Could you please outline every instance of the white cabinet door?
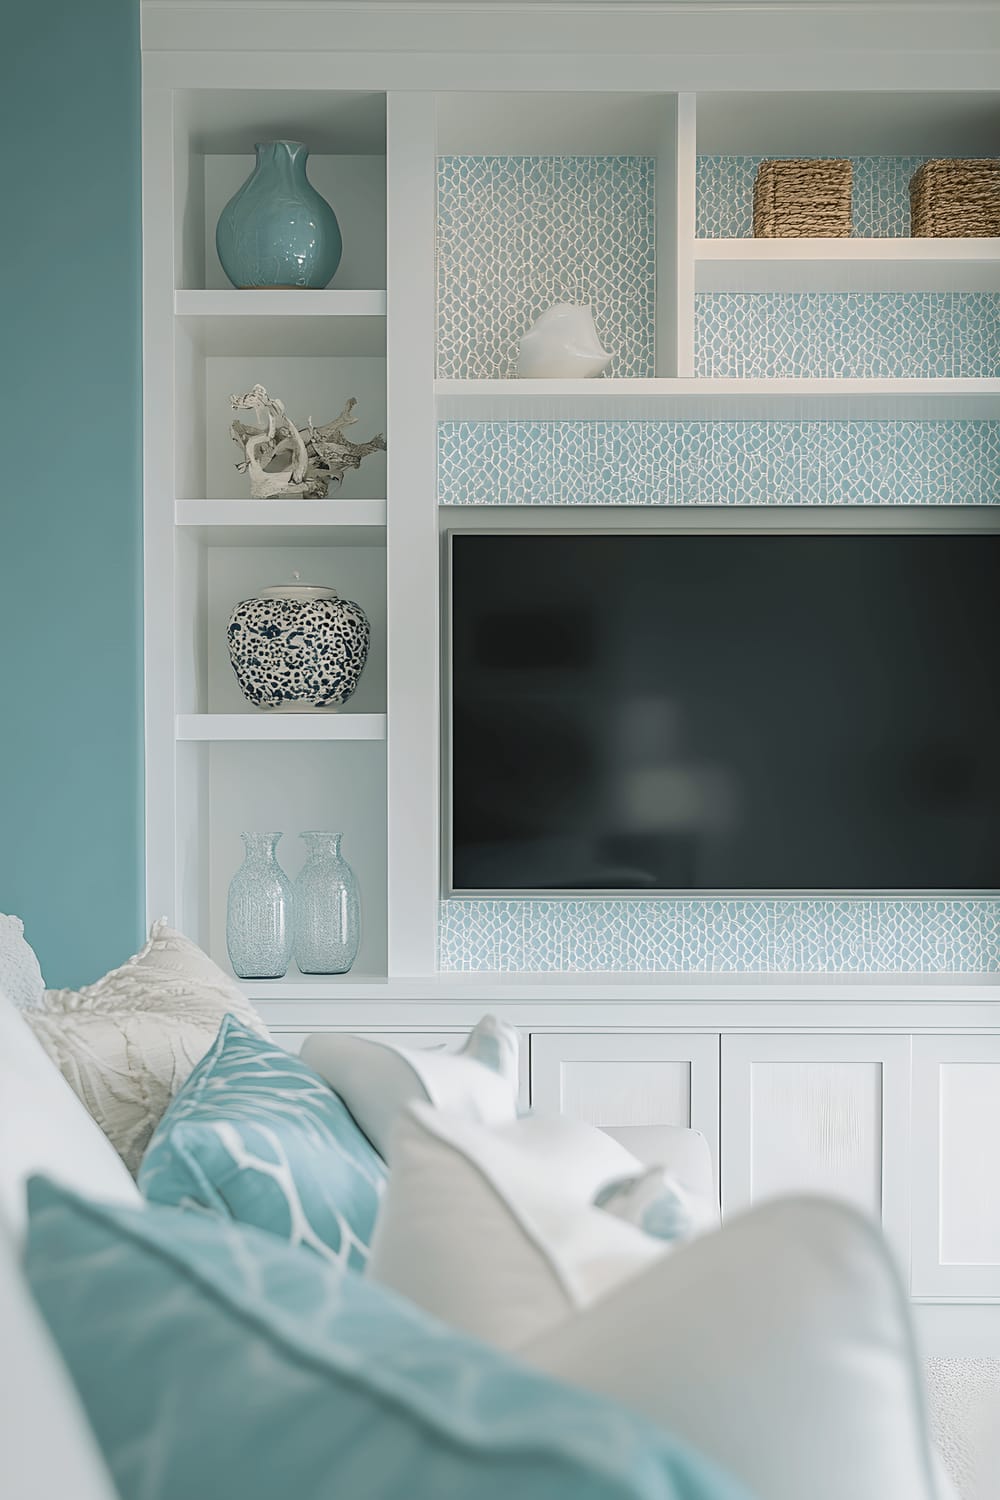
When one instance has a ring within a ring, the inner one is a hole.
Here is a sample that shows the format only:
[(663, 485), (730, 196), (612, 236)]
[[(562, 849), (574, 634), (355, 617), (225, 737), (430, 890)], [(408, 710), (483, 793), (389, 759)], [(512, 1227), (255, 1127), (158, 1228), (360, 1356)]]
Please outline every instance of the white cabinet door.
[(563, 1113), (605, 1129), (643, 1158), (642, 1134), (645, 1127), (668, 1125), (687, 1126), (701, 1131), (708, 1140), (716, 1173), (718, 1169), (719, 1089), (719, 1038), (717, 1034), (616, 1033), (554, 1034), (531, 1033), (531, 1101), (533, 1109)]
[(913, 1074), (914, 1108), (914, 1176), (912, 1290), (915, 1296), (942, 1297), (1000, 1298), (1000, 1036), (967, 1035), (960, 1037), (928, 1036), (914, 1037)]
[[(468, 1031), (364, 1031), (356, 1034), (410, 1048), (441, 1048), (447, 1050), (458, 1050), (468, 1036)], [(519, 1068), (519, 1104), (525, 1110), (528, 1106), (529, 1073), (528, 1060), (528, 1036), (523, 1031), (520, 1035)], [(297, 1054), (307, 1038), (314, 1032), (289, 1030), (273, 1025), (269, 1029), (280, 1045)], [(316, 1030), (337, 1030), (341, 1028), (316, 1028)]]
[(724, 1036), (722, 1047), (722, 1198), (724, 1215), (779, 1195), (809, 1192), (844, 1198), (879, 1220), (905, 1266), (909, 1251), (909, 1166), (910, 1038), (897, 1036), (740, 1034)]

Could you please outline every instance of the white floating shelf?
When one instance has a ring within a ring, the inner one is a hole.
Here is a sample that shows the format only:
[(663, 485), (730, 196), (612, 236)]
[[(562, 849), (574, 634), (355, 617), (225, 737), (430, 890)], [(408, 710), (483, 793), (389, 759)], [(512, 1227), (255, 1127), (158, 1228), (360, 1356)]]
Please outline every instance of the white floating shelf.
[(250, 712), (234, 714), (204, 714), (178, 715), (176, 721), (176, 739), (183, 741), (313, 741), (384, 740), (386, 736), (386, 715), (367, 713), (311, 713)]
[(343, 975), (303, 975), (292, 966), (282, 979), (262, 980), (233, 979), (253, 1002), (297, 1000), (315, 1002), (330, 998), (342, 998), (345, 991), (364, 994), (374, 991), (380, 998), (389, 984), (385, 975), (367, 975), (355, 969)]
[(709, 379), (694, 378), (598, 379), (586, 380), (437, 380), (435, 386), (438, 419), (480, 421), (629, 418), (638, 420), (757, 419), (900, 419), (923, 420), (939, 418), (1000, 419), (1000, 379)]
[(339, 546), (377, 546), (385, 544), (386, 504), (385, 499), (314, 499), (278, 498), (270, 500), (178, 500), (175, 505), (175, 523), (194, 532), (207, 545), (248, 546), (296, 546), (302, 544), (317, 544)]
[(378, 290), (230, 290), (181, 290), (174, 292), (174, 313), (180, 325), (203, 353), (209, 356), (276, 355), (385, 357), (386, 292)]
[(696, 239), (695, 244), (696, 290), (702, 292), (884, 291), (1000, 291), (1000, 239), (871, 238), (727, 239)]

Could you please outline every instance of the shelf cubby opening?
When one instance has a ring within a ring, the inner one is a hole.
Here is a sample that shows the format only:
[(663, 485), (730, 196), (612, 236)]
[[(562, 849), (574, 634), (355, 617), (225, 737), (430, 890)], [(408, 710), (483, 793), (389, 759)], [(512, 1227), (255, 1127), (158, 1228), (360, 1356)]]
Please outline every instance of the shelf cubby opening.
[[(357, 719), (355, 727), (365, 738), (385, 736), (382, 718), (386, 711), (386, 575), (384, 546), (293, 545), (253, 546), (214, 545), (204, 543), (197, 529), (178, 533), (176, 567), (178, 586), (176, 700), (179, 714), (186, 720), (193, 716), (232, 716), (255, 724), (245, 732), (273, 735), (340, 734), (334, 721)], [(226, 634), (227, 621), (235, 605), (267, 586), (291, 582), (296, 571), (302, 581), (334, 587), (341, 596), (360, 603), (371, 623), (371, 648), (358, 688), (341, 710), (285, 714), (255, 708), (244, 699), (230, 664)], [(183, 737), (211, 736), (211, 725), (185, 724)]]
[[(356, 980), (385, 976), (387, 959), (385, 745), (376, 744), (247, 743), (225, 742), (190, 747), (202, 762), (207, 804), (207, 836), (202, 842), (202, 881), (208, 895), (199, 938), (216, 961), (229, 970), (226, 942), (226, 904), (229, 882), (242, 860), (242, 830), (282, 830), (284, 835), (278, 847), (279, 864), (293, 880), (303, 862), (305, 850), (298, 833), (318, 828), (343, 833), (343, 852), (358, 878), (362, 909), (362, 942), (351, 976)], [(301, 978), (293, 962), (286, 979)]]
[(180, 289), (231, 290), (215, 250), (215, 228), (220, 212), (253, 168), (255, 143), (263, 140), (301, 140), (309, 149), (308, 173), (310, 181), (335, 209), (343, 237), (343, 256), (331, 286), (338, 290), (384, 288), (386, 211), (385, 170), (385, 98), (383, 94), (281, 90), (191, 90), (175, 94), (176, 195), (175, 286)]
[(542, 312), (557, 301), (590, 302), (601, 344), (614, 355), (606, 379), (677, 374), (680, 357), (673, 309), (676, 274), (678, 99), (676, 95), (502, 94), (440, 95), (438, 106), (437, 257), (437, 371), (440, 378), (503, 379), (514, 375), (520, 336)]
[(815, 157), (850, 158), (853, 164), (853, 236), (862, 239), (908, 239), (910, 234), (909, 180), (922, 162), (933, 157), (988, 157), (1000, 154), (1000, 95), (989, 93), (899, 93), (870, 91), (853, 93), (711, 93), (697, 97), (697, 239), (752, 239), (752, 188), (759, 162), (766, 158)]
[[(243, 455), (231, 437), (230, 426), (236, 416), (247, 425), (255, 425), (253, 411), (234, 412), (230, 398), (260, 384), (283, 402), (290, 417), (302, 428), (311, 420), (321, 426), (338, 416), (351, 396), (357, 399), (356, 421), (350, 432), (356, 442), (386, 431), (386, 362), (383, 356), (345, 356), (293, 353), (289, 345), (279, 354), (265, 351), (205, 354), (194, 337), (189, 336), (179, 318), (176, 338), (177, 358), (175, 459), (177, 499), (249, 500), (250, 480), (236, 468)], [(380, 499), (386, 496), (386, 456), (384, 451), (365, 456), (359, 468), (347, 471), (341, 484), (331, 486), (331, 495), (341, 499)], [(246, 326), (233, 330), (239, 338), (246, 337)], [(310, 327), (327, 321), (306, 319)]]

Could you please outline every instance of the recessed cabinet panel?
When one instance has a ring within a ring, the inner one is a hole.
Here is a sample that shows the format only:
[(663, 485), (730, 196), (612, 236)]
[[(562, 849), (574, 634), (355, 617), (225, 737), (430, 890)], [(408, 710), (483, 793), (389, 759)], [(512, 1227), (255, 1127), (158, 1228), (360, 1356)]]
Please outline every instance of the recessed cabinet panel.
[(718, 1148), (718, 1036), (701, 1034), (602, 1033), (569, 1035), (533, 1033), (531, 1047), (531, 1107), (542, 1111), (564, 1113), (607, 1130), (642, 1158), (650, 1126), (689, 1126), (704, 1133), (716, 1161)]
[(877, 1217), (881, 1211), (882, 1181), (881, 1123), (882, 1115), (882, 1065), (877, 1062), (824, 1062), (758, 1061), (752, 1065), (752, 1131), (751, 1154), (752, 1194), (757, 1200), (799, 1190), (805, 1181), (815, 1190), (847, 1198)]
[(874, 1037), (750, 1035), (723, 1039), (723, 1206), (727, 1213), (782, 1195), (809, 1192), (844, 1199), (880, 1221), (901, 1255), (906, 1253), (908, 1226), (907, 1161), (909, 1039), (897, 1037)]
[(1000, 1139), (1000, 1037), (969, 1036), (965, 1037), (922, 1037), (914, 1039), (914, 1205), (913, 1294), (925, 1296), (1000, 1297), (1000, 1178), (996, 1170), (997, 1144)]

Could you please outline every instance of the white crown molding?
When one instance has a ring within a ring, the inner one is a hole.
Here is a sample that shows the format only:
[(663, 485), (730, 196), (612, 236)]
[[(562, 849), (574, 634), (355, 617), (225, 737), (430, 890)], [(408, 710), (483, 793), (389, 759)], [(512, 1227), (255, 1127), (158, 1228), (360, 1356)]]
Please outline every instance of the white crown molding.
[(377, 9), (383, 15), (396, 11), (405, 15), (447, 13), (451, 18), (463, 13), (475, 19), (492, 14), (504, 17), (547, 14), (602, 13), (614, 21), (633, 14), (662, 17), (686, 16), (698, 13), (715, 17), (733, 12), (779, 13), (783, 16), (797, 12), (810, 17), (821, 13), (857, 15), (860, 7), (867, 13), (898, 12), (997, 15), (998, 0), (142, 0), (142, 10), (213, 11), (276, 11), (284, 15), (294, 11), (366, 15)]
[[(422, 59), (420, 74), (375, 86), (426, 88), (533, 86), (529, 66), (509, 86), (488, 81), (480, 71), (484, 60), (498, 68), (502, 59), (538, 59), (538, 87), (575, 59), (608, 60), (608, 82), (578, 81), (579, 88), (705, 88), (714, 84), (695, 81), (695, 61), (731, 60), (724, 71), (743, 82), (717, 82), (714, 87), (778, 88), (850, 87), (856, 72), (866, 73), (874, 57), (882, 56), (884, 77), (855, 87), (996, 88), (1000, 72), (1000, 0), (668, 0), (508, 0), (260, 0), (142, 0), (143, 49), (147, 53), (176, 52), (357, 56)], [(662, 79), (641, 83), (627, 73), (626, 60), (635, 58), (641, 75), (655, 61), (665, 69)], [(917, 79), (897, 63), (902, 59), (926, 59), (925, 75)], [(678, 75), (677, 60), (692, 62)], [(792, 71), (803, 58), (803, 76)]]

